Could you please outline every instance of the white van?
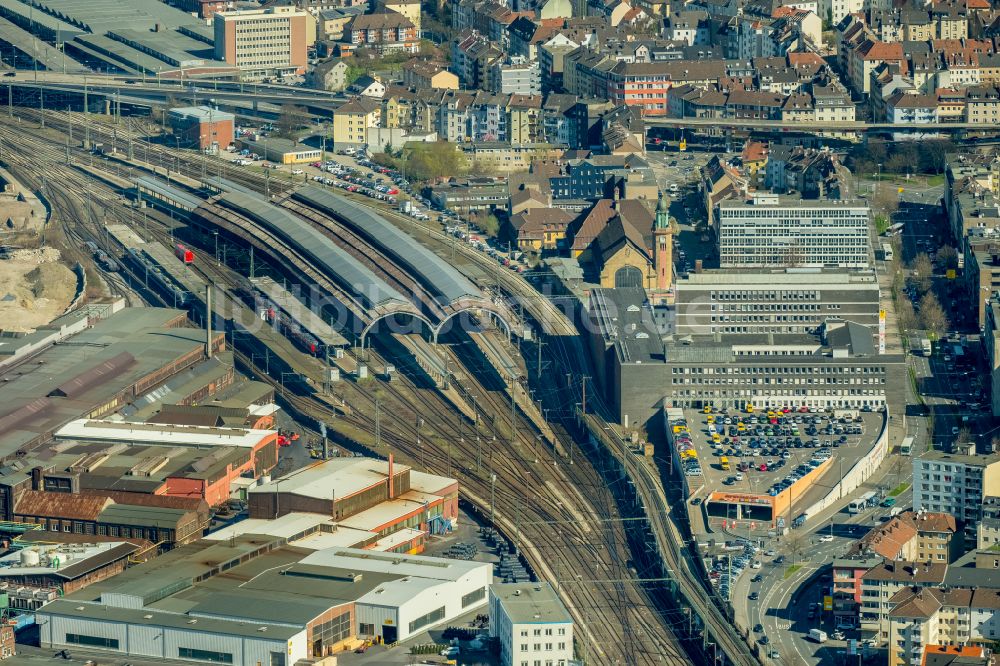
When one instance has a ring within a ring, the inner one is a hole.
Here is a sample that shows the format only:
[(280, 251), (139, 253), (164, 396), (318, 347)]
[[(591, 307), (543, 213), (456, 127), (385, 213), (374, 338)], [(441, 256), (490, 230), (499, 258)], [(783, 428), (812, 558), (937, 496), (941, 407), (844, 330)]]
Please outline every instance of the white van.
[(818, 643), (825, 643), (828, 639), (827, 633), (820, 629), (814, 628), (809, 630), (808, 638)]

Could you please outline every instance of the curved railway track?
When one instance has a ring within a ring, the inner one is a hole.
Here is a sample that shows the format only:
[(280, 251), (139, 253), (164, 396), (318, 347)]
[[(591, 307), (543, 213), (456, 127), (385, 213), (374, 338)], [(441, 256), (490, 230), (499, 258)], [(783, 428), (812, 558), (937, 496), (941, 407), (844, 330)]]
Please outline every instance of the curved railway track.
[[(671, 629), (680, 620), (662, 614), (627, 570), (628, 548), (611, 494), (595, 468), (584, 458), (571, 466), (544, 446), (534, 450), (539, 462), (524, 457), (524, 451), (535, 447), (535, 432), (528, 420), (515, 417), (512, 423), (501, 393), (485, 389), (472, 374), (464, 390), (482, 395), (481, 411), (494, 414), (492, 422), (481, 422), (480, 444), (489, 435), (488, 457), (482, 458), (474, 436), (464, 436), (473, 426), (437, 392), (417, 389), (412, 383), (384, 382), (383, 389), (409, 413), (394, 413), (391, 422), (382, 424), (382, 441), (389, 447), (441, 474), (453, 470), (468, 498), (486, 515), (492, 488), (498, 524), (518, 543), (526, 560), (542, 577), (554, 581), (581, 628), (581, 642), (592, 663), (663, 664), (691, 663), (677, 644)], [(374, 428), (374, 398), (356, 387), (350, 390), (356, 407), (348, 418), (356, 427), (370, 431)], [(312, 397), (285, 392), (285, 398), (296, 411), (320, 420), (329, 418), (328, 405)], [(100, 191), (101, 202), (112, 208), (118, 199), (107, 187), (97, 186), (77, 173), (75, 181)], [(111, 132), (92, 125), (91, 135), (121, 143), (128, 129)], [(210, 281), (227, 284), (224, 269), (213, 275), (214, 267), (202, 267)], [(178, 160), (180, 172), (197, 177), (198, 165)], [(261, 177), (243, 177), (241, 182), (260, 191)], [(517, 432), (513, 444), (503, 435), (511, 430)], [(253, 368), (253, 358), (242, 357), (241, 362)], [(49, 126), (58, 125), (58, 117), (48, 119)], [(437, 435), (437, 444), (423, 433)], [(47, 140), (39, 137), (36, 142), (42, 147)], [(45, 161), (57, 159), (49, 152)], [(441, 442), (451, 442), (446, 451)], [(262, 379), (267, 376), (257, 368)]]

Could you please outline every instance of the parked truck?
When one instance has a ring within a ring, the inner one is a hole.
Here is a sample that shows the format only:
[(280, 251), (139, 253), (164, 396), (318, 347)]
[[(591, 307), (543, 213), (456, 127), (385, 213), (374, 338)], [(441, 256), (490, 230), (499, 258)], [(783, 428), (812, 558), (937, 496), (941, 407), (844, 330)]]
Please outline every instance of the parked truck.
[(808, 637), (812, 640), (818, 643), (824, 643), (828, 640), (828, 636), (826, 632), (820, 629), (813, 628), (809, 630)]

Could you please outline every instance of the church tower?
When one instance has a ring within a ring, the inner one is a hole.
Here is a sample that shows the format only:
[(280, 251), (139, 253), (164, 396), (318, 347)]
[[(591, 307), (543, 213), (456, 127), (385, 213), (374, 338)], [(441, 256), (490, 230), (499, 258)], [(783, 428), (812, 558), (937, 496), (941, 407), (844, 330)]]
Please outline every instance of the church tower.
[(671, 288), (673, 274), (672, 255), (672, 241), (667, 200), (661, 191), (656, 211), (653, 231), (654, 243), (654, 250), (655, 290), (663, 293)]

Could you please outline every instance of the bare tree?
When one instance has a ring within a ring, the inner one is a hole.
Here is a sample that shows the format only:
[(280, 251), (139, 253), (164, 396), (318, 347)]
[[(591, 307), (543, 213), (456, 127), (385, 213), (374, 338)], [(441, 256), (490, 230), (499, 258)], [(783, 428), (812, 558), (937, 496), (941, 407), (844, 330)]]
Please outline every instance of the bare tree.
[(912, 276), (919, 290), (925, 292), (929, 290), (932, 284), (933, 265), (929, 257), (926, 253), (920, 253), (914, 259), (910, 266)]
[(949, 328), (949, 324), (947, 316), (933, 292), (927, 292), (921, 300), (920, 307), (920, 318), (923, 328), (933, 335), (937, 339)]
[(792, 564), (795, 564), (805, 550), (807, 545), (805, 537), (799, 533), (792, 533), (786, 541), (785, 546), (792, 558)]
[(900, 330), (905, 332), (911, 330), (917, 326), (917, 317), (911, 301), (904, 296), (898, 299), (896, 307)]

